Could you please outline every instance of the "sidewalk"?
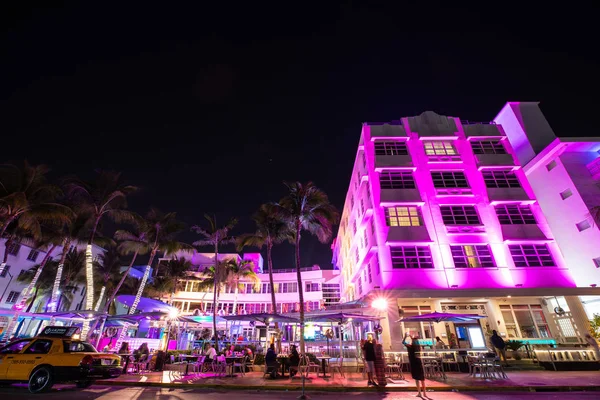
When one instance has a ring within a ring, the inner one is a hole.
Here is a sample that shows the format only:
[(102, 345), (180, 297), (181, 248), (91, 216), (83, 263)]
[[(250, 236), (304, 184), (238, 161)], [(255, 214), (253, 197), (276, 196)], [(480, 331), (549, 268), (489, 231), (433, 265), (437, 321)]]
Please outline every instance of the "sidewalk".
[[(508, 374), (509, 380), (488, 380), (470, 377), (465, 373), (447, 373), (447, 380), (426, 380), (427, 388), (436, 391), (573, 391), (600, 390), (600, 371), (515, 371)], [(124, 375), (116, 379), (99, 381), (98, 384), (121, 386), (150, 386), (188, 388), (215, 388), (231, 390), (301, 390), (302, 381), (299, 377), (292, 380), (288, 377), (276, 380), (264, 379), (262, 372), (251, 372), (242, 377), (239, 373), (236, 377), (217, 377), (212, 374), (192, 374), (185, 376), (177, 371), (166, 371), (162, 372), (153, 372), (140, 375)], [(334, 378), (317, 377), (314, 373), (306, 381), (306, 391), (348, 391), (416, 391), (415, 382), (410, 378), (410, 374), (404, 376), (406, 380), (388, 379), (388, 385), (383, 388), (369, 388), (361, 373), (345, 373), (345, 379), (336, 374)]]

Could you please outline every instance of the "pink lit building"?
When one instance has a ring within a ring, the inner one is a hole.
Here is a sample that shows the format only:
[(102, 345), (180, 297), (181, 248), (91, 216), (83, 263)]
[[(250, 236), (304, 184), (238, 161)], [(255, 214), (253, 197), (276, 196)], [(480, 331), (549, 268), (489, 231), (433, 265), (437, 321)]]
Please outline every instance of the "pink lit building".
[[(527, 178), (542, 209), (559, 247), (578, 287), (585, 288), (595, 288), (600, 286), (600, 230), (592, 216), (600, 205), (600, 138), (557, 137), (542, 113), (537, 102), (511, 102), (506, 104), (494, 121), (502, 125)], [(594, 291), (596, 296), (580, 296), (590, 319), (594, 313), (600, 313), (600, 289)]]
[(578, 286), (577, 272), (566, 263), (502, 126), (494, 123), (471, 123), (429, 112), (388, 123), (364, 123), (362, 130), (339, 231), (333, 246), (333, 264), (341, 273), (341, 301), (387, 299), (387, 311), (382, 311), (384, 349), (400, 349), (403, 332), (419, 332), (423, 338), (432, 339), (427, 325), (418, 323), (396, 323), (401, 317), (432, 312), (472, 313), (486, 316), (480, 323), (460, 324), (435, 324), (433, 335), (464, 348), (485, 347), (487, 330), (495, 329), (507, 339), (522, 339), (533, 345), (561, 342), (579, 343), (587, 327), (583, 307), (577, 296), (585, 294), (594, 288)]

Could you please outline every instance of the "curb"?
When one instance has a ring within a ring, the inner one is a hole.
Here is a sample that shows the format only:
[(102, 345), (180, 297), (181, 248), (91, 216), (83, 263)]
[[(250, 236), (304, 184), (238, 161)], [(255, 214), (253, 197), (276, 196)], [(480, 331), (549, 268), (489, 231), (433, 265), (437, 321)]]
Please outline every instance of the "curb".
[[(193, 389), (201, 389), (225, 391), (298, 391), (302, 390), (302, 386), (277, 386), (235, 385), (183, 383), (136, 382), (118, 381), (97, 381), (96, 385), (131, 387), (153, 387), (170, 388)], [(504, 386), (500, 387), (488, 386), (454, 386), (452, 387), (442, 387), (428, 388), (428, 391), (435, 392), (549, 392), (600, 391), (600, 386)], [(416, 392), (416, 387), (382, 387), (378, 388), (368, 387), (313, 386), (307, 385), (305, 390), (312, 392)]]

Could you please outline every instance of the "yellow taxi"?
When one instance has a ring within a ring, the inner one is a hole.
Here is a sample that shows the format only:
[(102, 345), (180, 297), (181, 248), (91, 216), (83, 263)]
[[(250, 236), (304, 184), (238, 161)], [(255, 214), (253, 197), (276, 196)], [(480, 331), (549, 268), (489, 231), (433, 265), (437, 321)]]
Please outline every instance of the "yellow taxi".
[(17, 340), (5, 346), (0, 349), (0, 383), (27, 382), (30, 393), (39, 393), (47, 391), (56, 383), (75, 382), (78, 388), (87, 388), (97, 379), (104, 379), (117, 377), (122, 373), (121, 358), (113, 354), (98, 353), (92, 345), (79, 339), (78, 327), (50, 326), (43, 329), (42, 333), (37, 337)]

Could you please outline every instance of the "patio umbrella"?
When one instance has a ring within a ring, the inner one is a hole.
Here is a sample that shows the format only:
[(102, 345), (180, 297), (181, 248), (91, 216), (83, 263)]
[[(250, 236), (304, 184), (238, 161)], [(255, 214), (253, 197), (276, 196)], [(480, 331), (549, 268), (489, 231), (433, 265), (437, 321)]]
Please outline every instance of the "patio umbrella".
[(90, 310), (84, 310), (76, 311), (70, 310), (72, 311), (51, 312), (36, 314), (42, 316), (48, 316), (57, 319), (71, 320), (75, 319), (80, 320), (91, 320), (107, 316), (107, 313)]
[[(173, 312), (178, 309), (169, 305), (161, 301), (149, 298), (142, 297), (137, 307), (137, 309), (143, 312)], [(136, 296), (132, 295), (119, 295), (116, 300), (126, 306), (131, 307), (135, 300)]]
[(433, 348), (435, 354), (436, 350), (435, 342), (433, 344), (433, 334), (432, 323), (447, 322), (470, 322), (486, 317), (474, 314), (460, 314), (444, 313), (432, 312), (434, 313), (425, 314), (402, 318), (402, 319), (395, 321), (398, 322), (428, 322), (429, 324), (430, 335), (432, 339)]
[[(358, 314), (353, 314), (340, 312), (338, 313), (328, 314), (314, 315), (310, 315), (305, 318), (309, 321), (316, 322), (337, 322), (339, 326), (349, 321), (356, 322), (365, 322), (380, 321), (381, 317), (370, 316)], [(341, 330), (340, 333), (340, 358), (343, 358), (343, 340)]]

